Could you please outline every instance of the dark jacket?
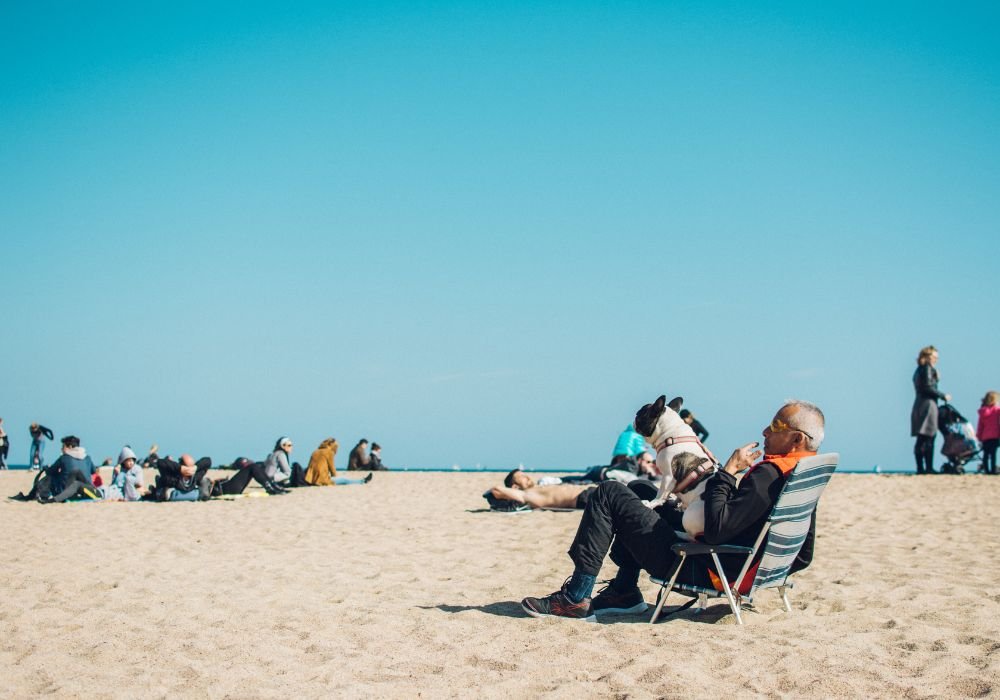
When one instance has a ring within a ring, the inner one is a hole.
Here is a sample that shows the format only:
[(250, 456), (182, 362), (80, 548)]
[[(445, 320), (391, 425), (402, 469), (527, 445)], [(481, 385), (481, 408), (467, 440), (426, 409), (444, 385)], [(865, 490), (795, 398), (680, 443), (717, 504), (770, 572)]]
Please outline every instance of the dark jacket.
[(693, 419), (690, 425), (691, 428), (700, 441), (704, 443), (707, 439), (709, 435), (708, 431), (705, 428), (697, 419)]
[(53, 432), (45, 426), (38, 425), (37, 428), (28, 428), (33, 441), (39, 441), (43, 435), (47, 440), (53, 440), (54, 436)]
[[(766, 522), (784, 486), (786, 478), (774, 464), (764, 464), (754, 469), (736, 485), (736, 478), (724, 471), (719, 471), (707, 481), (704, 495), (705, 505), (705, 531), (703, 539), (709, 544), (729, 544), (752, 547)], [(808, 534), (800, 552), (791, 568), (792, 572), (806, 568), (812, 562), (815, 534), (815, 509)], [(733, 582), (738, 575), (745, 561), (745, 555), (719, 555), (728, 578)], [(759, 550), (758, 559), (764, 553)]]
[(911, 436), (923, 435), (932, 437), (937, 434), (938, 420), (937, 400), (944, 400), (945, 395), (938, 390), (938, 371), (929, 364), (918, 366), (913, 375), (913, 382), (916, 395), (911, 412)]
[(198, 489), (201, 482), (210, 468), (212, 463), (210, 457), (203, 457), (195, 463), (196, 471), (192, 477), (186, 478), (181, 474), (180, 464), (168, 459), (159, 459), (156, 464), (156, 468), (159, 474), (156, 480), (155, 489), (157, 498), (161, 498), (164, 490), (168, 488), (183, 492), (190, 492)]
[(369, 456), (369, 460), (368, 467), (369, 470), (386, 470), (388, 469), (382, 462), (380, 458), (376, 453), (372, 452)]
[(353, 448), (349, 454), (347, 469), (350, 470), (367, 470), (370, 459), (366, 453), (360, 443)]
[(72, 473), (77, 470), (83, 475), (83, 481), (90, 484), (96, 468), (88, 454), (81, 459), (64, 453), (47, 468), (51, 481), (53, 494), (62, 491), (73, 478)]

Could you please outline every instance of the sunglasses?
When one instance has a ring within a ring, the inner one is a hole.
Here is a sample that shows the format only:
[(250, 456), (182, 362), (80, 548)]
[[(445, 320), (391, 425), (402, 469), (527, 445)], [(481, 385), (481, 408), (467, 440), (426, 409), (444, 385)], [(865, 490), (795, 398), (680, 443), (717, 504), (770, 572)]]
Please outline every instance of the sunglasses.
[(794, 428), (776, 416), (769, 425), (769, 429), (772, 433), (776, 433), (794, 431), (799, 432), (805, 435), (810, 439), (814, 439), (810, 434), (803, 430), (798, 428)]

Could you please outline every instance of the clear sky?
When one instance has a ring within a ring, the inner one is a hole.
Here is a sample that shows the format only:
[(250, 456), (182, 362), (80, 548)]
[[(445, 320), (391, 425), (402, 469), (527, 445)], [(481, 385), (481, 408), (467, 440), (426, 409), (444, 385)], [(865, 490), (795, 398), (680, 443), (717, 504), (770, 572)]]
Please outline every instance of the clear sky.
[(940, 348), (941, 388), (972, 418), (986, 389), (1000, 389), (1000, 330), (996, 276), (1000, 251), (1000, 12), (996, 3), (379, 3), (171, 2), (5, 2), (0, 5), (0, 297), (4, 321), (0, 405), (16, 463), (26, 461), (29, 421), (77, 435), (97, 458), (157, 441), (164, 452), (263, 457), (281, 434), (293, 437), (300, 460), (325, 436), (336, 436), (345, 452), (361, 435), (380, 442), (388, 465), (575, 468), (603, 462), (637, 408), (662, 393), (681, 396), (712, 433), (708, 444), (721, 456), (756, 436), (785, 397), (808, 398), (826, 409), (828, 441), (847, 468), (912, 468), (909, 416), (916, 352), (930, 342)]

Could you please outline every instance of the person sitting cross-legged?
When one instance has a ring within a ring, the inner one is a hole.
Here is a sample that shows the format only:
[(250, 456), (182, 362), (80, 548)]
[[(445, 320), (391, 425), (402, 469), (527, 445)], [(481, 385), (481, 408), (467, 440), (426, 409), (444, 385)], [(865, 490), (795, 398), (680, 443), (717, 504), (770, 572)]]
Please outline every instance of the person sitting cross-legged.
[[(550, 616), (593, 621), (597, 615), (642, 612), (647, 607), (637, 583), (642, 569), (659, 578), (669, 578), (677, 559), (670, 546), (678, 540), (673, 521), (662, 509), (650, 509), (643, 500), (625, 485), (613, 481), (602, 483), (589, 498), (569, 554), (575, 568), (560, 590), (543, 598), (526, 597), (521, 604), (524, 611), (533, 617)], [(705, 492), (705, 530), (703, 538), (706, 543), (752, 546), (780, 495), (786, 479), (800, 459), (815, 455), (824, 437), (824, 416), (818, 407), (805, 401), (790, 401), (781, 407), (764, 431), (763, 460), (756, 441), (736, 450), (720, 471), (707, 480)], [(679, 580), (710, 585), (707, 568), (700, 557), (687, 557)], [(612, 582), (591, 600), (596, 578), (608, 553), (619, 568)], [(806, 541), (791, 571), (803, 569), (811, 562), (815, 527), (815, 514)], [(731, 581), (738, 576), (745, 557), (735, 555), (721, 556), (724, 573)], [(750, 468), (737, 485), (736, 474)]]

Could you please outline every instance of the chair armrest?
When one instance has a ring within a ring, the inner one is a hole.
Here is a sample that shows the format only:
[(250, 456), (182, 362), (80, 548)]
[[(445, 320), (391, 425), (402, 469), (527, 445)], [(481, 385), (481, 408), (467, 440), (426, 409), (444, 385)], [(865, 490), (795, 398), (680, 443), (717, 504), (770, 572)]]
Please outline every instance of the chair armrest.
[(671, 546), (672, 551), (676, 554), (696, 555), (711, 554), (748, 554), (752, 551), (751, 547), (732, 545), (711, 545), (699, 542), (679, 542)]

